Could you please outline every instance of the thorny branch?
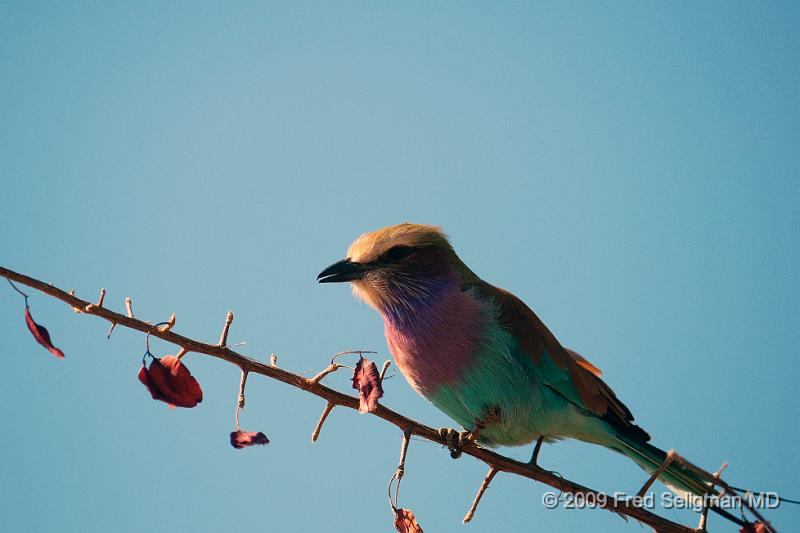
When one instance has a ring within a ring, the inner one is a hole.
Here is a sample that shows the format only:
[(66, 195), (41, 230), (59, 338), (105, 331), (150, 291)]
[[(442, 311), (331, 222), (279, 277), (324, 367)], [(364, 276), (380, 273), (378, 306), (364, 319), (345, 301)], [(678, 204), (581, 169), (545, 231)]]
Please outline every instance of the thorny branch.
[[(192, 352), (222, 359), (241, 368), (243, 383), (248, 373), (258, 374), (277, 380), (315, 395), (327, 401), (326, 408), (320, 421), (320, 426), (335, 405), (359, 410), (359, 399), (324, 386), (320, 382), (325, 375), (336, 369), (333, 364), (311, 379), (276, 367), (274, 355), (272, 364), (266, 364), (236, 352), (226, 346), (227, 334), (233, 314), (228, 315), (224, 329), (218, 344), (211, 344), (192, 339), (173, 332), (170, 327), (156, 328), (151, 324), (133, 317), (131, 298), (125, 298), (126, 314), (120, 314), (103, 307), (104, 289), (97, 304), (92, 304), (54, 286), (0, 266), (0, 276), (38, 290), (90, 315), (94, 315), (109, 321), (113, 326), (118, 325), (144, 332), (180, 347), (181, 354)], [(533, 463), (523, 463), (488, 450), (471, 441), (465, 441), (462, 452), (483, 462), (490, 467), (489, 473), (483, 483), (465, 521), (472, 517), (479, 500), (494, 475), (501, 472), (511, 473), (543, 483), (564, 493), (581, 494), (591, 496), (593, 501), (604, 502), (604, 508), (620, 515), (632, 518), (650, 526), (659, 533), (691, 533), (697, 530), (671, 521), (626, 501), (607, 497), (603, 493), (566, 479)], [(441, 435), (438, 430), (406, 417), (382, 405), (378, 405), (375, 415), (399, 428), (403, 433), (404, 440), (400, 471), (401, 476), (406, 450), (411, 434), (447, 447), (448, 443)], [(732, 494), (734, 490), (712, 474), (708, 474), (709, 480)]]

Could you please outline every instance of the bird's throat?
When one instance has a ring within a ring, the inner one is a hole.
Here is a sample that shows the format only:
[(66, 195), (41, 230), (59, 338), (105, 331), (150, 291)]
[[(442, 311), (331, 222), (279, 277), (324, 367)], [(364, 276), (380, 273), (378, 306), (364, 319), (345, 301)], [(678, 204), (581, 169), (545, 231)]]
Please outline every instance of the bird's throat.
[(412, 386), (425, 397), (431, 395), (442, 385), (457, 382), (475, 363), (483, 332), (489, 320), (489, 306), (477, 299), (470, 291), (462, 291), (457, 283), (440, 286), (426, 297), (404, 301), (402, 305), (386, 306), (380, 309), (384, 322), (387, 343), (397, 365)]

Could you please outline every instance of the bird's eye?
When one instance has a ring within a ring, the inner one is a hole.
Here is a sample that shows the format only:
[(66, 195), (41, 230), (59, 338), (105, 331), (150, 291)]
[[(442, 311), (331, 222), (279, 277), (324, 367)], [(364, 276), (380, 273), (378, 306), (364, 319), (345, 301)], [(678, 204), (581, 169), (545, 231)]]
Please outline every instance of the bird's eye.
[(385, 252), (382, 256), (383, 259), (391, 261), (399, 261), (406, 258), (415, 251), (414, 247), (402, 245), (398, 245), (391, 248)]

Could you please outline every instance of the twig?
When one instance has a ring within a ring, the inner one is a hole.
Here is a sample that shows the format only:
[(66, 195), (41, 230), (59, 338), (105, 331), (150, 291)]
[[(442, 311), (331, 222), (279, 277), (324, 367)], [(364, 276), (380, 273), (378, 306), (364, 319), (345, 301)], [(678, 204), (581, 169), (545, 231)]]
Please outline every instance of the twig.
[(221, 335), (217, 346), (223, 347), (227, 347), (227, 340), (229, 329), (233, 321), (234, 317), (232, 311), (228, 311)]
[(319, 383), (324, 377), (333, 372), (345, 366), (337, 363), (332, 363), (325, 369), (312, 378), (308, 380), (310, 384), (315, 385)]
[[(699, 531), (706, 531), (706, 523), (709, 509), (709, 505), (704, 505), (701, 514), (698, 525), (696, 529)], [(719, 468), (713, 475), (714, 478), (719, 479), (723, 471), (728, 467), (728, 463), (723, 463)], [(713, 493), (714, 485), (709, 486), (709, 493)]]
[[(711, 483), (712, 486), (719, 486), (723, 491), (731, 496), (739, 498), (742, 506), (746, 509), (760, 522), (761, 522), (768, 533), (776, 533), (776, 531), (772, 526), (750, 503), (748, 497), (740, 497), (736, 490), (729, 485), (716, 474), (712, 474), (678, 456), (681, 462), (691, 468), (699, 475)], [(717, 473), (721, 472), (728, 465), (724, 465)]]
[[(87, 315), (93, 315), (128, 328), (147, 333), (192, 352), (218, 358), (239, 366), (242, 370), (268, 377), (323, 398), (334, 405), (359, 410), (359, 399), (329, 388), (319, 383), (319, 379), (308, 379), (300, 375), (249, 358), (226, 347), (201, 342), (170, 331), (160, 331), (144, 321), (133, 318), (131, 309), (128, 317), (103, 307), (96, 307)], [(635, 519), (652, 527), (661, 533), (694, 533), (693, 529), (659, 516), (641, 507), (630, 505), (533, 465), (520, 462), (488, 450), (470, 442), (465, 442), (462, 452), (487, 464), (499, 472), (508, 472), (546, 484), (554, 488), (568, 493), (589, 495), (596, 501), (606, 501), (605, 509)], [(400, 414), (379, 404), (374, 415), (398, 427), (403, 431), (442, 445), (448, 445), (437, 430)], [(42, 292), (75, 307), (84, 309), (89, 303), (53, 286), (31, 277), (0, 267), (0, 275)], [(733, 489), (720, 480), (716, 480), (710, 479), (733, 494)], [(760, 514), (754, 513), (761, 521)]]
[(379, 378), (380, 382), (382, 382), (388, 369), (391, 364), (391, 360), (386, 360), (384, 363), (380, 372)]
[(90, 303), (81, 311), (74, 309), (77, 312), (84, 312), (91, 313), (95, 307), (102, 307), (102, 306), (106, 292), (105, 288), (102, 288), (98, 298), (98, 302), (95, 304)]
[(640, 498), (644, 496), (655, 481), (666, 469), (672, 462), (675, 458), (676, 454), (674, 450), (669, 450), (666, 455), (665, 459), (658, 469), (656, 469), (647, 481), (643, 485), (638, 492), (636, 496)]
[(374, 354), (378, 352), (367, 350), (348, 350), (340, 352), (334, 354), (331, 358), (330, 364), (333, 365), (336, 358), (345, 355), (352, 354), (356, 354), (363, 358), (363, 354)]
[[(74, 306), (72, 308), (74, 313), (79, 314), (85, 311), (82, 311), (84, 310)], [(75, 295), (75, 291), (76, 290), (72, 289), (69, 291), (69, 295), (73, 296)]]
[(240, 379), (239, 390), (237, 399), (237, 403), (235, 411), (235, 416), (236, 430), (239, 431), (240, 430), (239, 419), (239, 414), (240, 410), (244, 409), (245, 405), (245, 388), (248, 375), (248, 371), (243, 369), (241, 373)]
[(248, 373), (246, 370), (242, 370), (240, 378), (239, 391), (237, 405), (237, 409), (244, 409), (245, 405), (245, 389)]
[(408, 448), (410, 442), (411, 432), (410, 430), (403, 430), (403, 437), (401, 445), (401, 449), (399, 463), (395, 473), (398, 483), (402, 478), (404, 474), (406, 457)]
[(463, 523), (467, 523), (471, 521), (479, 503), (484, 493), (488, 488), (494, 476), (497, 474), (498, 470), (493, 466), (491, 466), (478, 491), (467, 513), (463, 519)]
[(135, 318), (134, 315), (132, 308), (132, 300), (130, 297), (126, 297), (125, 300), (125, 306), (127, 314), (127, 317), (132, 319)]
[(323, 411), (311, 436), (311, 441), (312, 443), (317, 441), (323, 425), (328, 416), (334, 408), (336, 404), (330, 401), (329, 400)]
[(27, 303), (29, 296), (29, 295), (22, 291), (12, 282), (10, 278), (6, 277), (8, 278), (6, 278), (11, 287), (18, 293), (24, 297), (26, 303), (26, 307), (28, 307)]
[(172, 314), (167, 321), (167, 322), (157, 327), (161, 331), (168, 331), (173, 328), (176, 322), (176, 317), (175, 313), (172, 313)]

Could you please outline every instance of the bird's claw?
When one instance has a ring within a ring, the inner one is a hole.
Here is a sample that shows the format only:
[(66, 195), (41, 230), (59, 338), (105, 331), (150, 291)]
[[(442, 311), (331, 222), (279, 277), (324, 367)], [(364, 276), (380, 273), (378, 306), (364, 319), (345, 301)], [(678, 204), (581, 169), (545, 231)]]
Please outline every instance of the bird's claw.
[(478, 439), (482, 430), (486, 428), (488, 424), (494, 424), (501, 421), (501, 412), (500, 407), (496, 405), (486, 407), (483, 419), (477, 418), (473, 418), (473, 429), (459, 432), (451, 428), (444, 427), (439, 429), (440, 437), (446, 442), (452, 458), (459, 458), (462, 454), (464, 445), (468, 442), (476, 442)]
[(452, 428), (443, 427), (439, 429), (439, 434), (443, 441), (444, 440), (452, 458), (455, 459), (459, 458), (462, 454), (464, 444), (470, 439), (469, 436), (471, 432), (467, 431), (463, 431), (459, 432)]

